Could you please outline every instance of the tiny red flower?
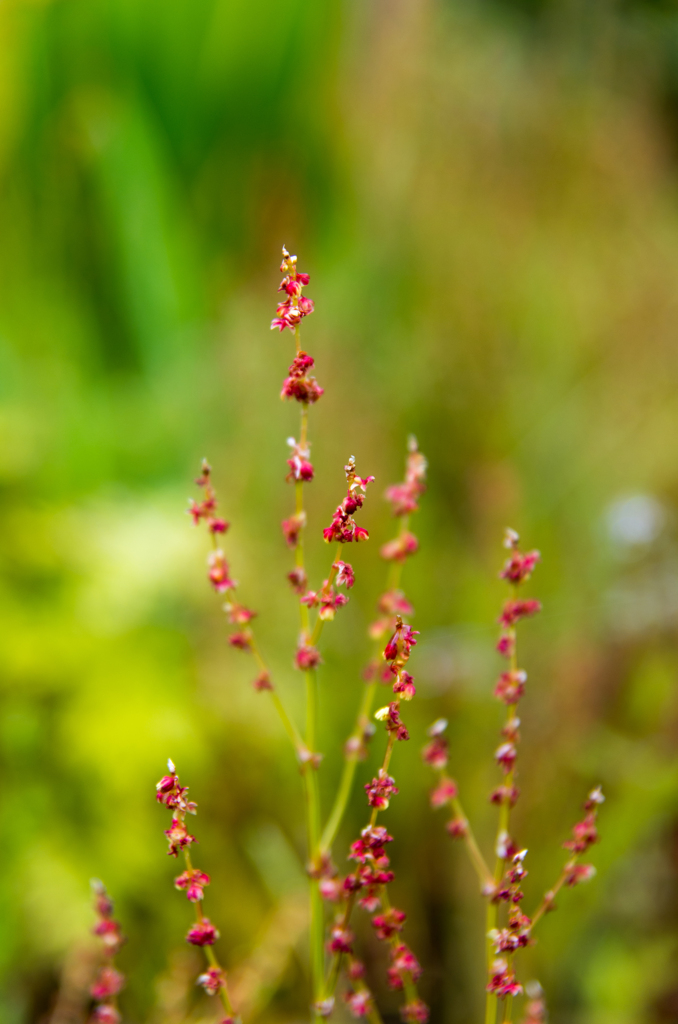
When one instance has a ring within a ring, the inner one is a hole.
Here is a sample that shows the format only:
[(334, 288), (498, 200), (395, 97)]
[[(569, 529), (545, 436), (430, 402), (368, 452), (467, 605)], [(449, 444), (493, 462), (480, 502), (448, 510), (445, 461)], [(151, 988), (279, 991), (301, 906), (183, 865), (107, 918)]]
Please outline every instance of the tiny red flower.
[(306, 517), (304, 512), (294, 514), (287, 519), (282, 521), (281, 525), (286, 542), (290, 548), (295, 548), (298, 544), (301, 532), (306, 524)]
[(122, 989), (125, 980), (124, 975), (111, 966), (106, 965), (102, 967), (96, 980), (90, 990), (92, 997), (97, 1000), (103, 1000), (118, 994)]
[(428, 1005), (420, 999), (417, 999), (407, 1003), (401, 1007), (400, 1013), (405, 1024), (426, 1024), (429, 1018), (430, 1013)]
[(406, 530), (397, 537), (386, 543), (381, 547), (380, 552), (381, 557), (386, 560), (402, 562), (408, 557), (414, 554), (418, 549), (418, 540), (414, 534)]
[(431, 806), (436, 809), (450, 803), (457, 795), (457, 787), (453, 779), (445, 779), (430, 793), (430, 798)]
[(212, 995), (216, 995), (221, 989), (225, 987), (225, 979), (223, 971), (219, 968), (215, 967), (211, 967), (198, 977), (197, 981), (204, 989), (207, 994)]
[(501, 616), (498, 621), (504, 628), (510, 628), (523, 618), (531, 616), (537, 613), (541, 610), (541, 603), (535, 599), (524, 599), (522, 600), (508, 600), (504, 605)]
[(512, 769), (516, 759), (517, 753), (515, 744), (508, 742), (501, 745), (495, 752), (495, 759), (502, 768), (507, 775)]
[(229, 567), (222, 550), (218, 549), (208, 555), (208, 577), (217, 592), (223, 592), (236, 587), (236, 583), (229, 578)]
[(330, 952), (337, 953), (352, 953), (352, 942), (354, 938), (353, 933), (347, 928), (340, 926), (335, 926), (331, 932), (330, 939), (328, 946)]
[(525, 685), (527, 678), (527, 674), (522, 670), (504, 672), (499, 678), (494, 690), (494, 696), (508, 706), (515, 705), (524, 694)]
[(169, 843), (168, 855), (174, 856), (178, 856), (178, 852), (196, 841), (195, 837), (189, 834), (183, 821), (177, 817), (173, 817), (170, 828), (163, 833), (168, 837)]
[(317, 648), (307, 643), (301, 643), (297, 650), (295, 657), (295, 663), (297, 668), (304, 671), (316, 668), (322, 661), (320, 654)]
[(256, 691), (273, 690), (273, 686), (268, 671), (262, 670), (253, 682), (253, 686)]
[(405, 912), (394, 907), (390, 907), (387, 911), (372, 918), (372, 924), (378, 939), (383, 941), (387, 941), (402, 930), (406, 917)]
[(203, 918), (194, 924), (189, 930), (186, 936), (186, 941), (193, 945), (200, 946), (212, 945), (220, 935), (214, 925), (210, 922), (208, 918)]
[(529, 578), (541, 556), (539, 552), (535, 550), (525, 554), (515, 550), (507, 561), (499, 575), (503, 579), (515, 584), (520, 584)]
[(380, 769), (377, 778), (373, 778), (370, 783), (366, 783), (364, 787), (367, 794), (369, 806), (379, 809), (384, 809), (388, 808), (391, 795), (397, 795), (399, 791), (394, 782), (393, 778)]
[(175, 879), (175, 887), (180, 890), (186, 890), (186, 895), (189, 901), (194, 902), (198, 902), (202, 900), (204, 896), (204, 887), (210, 883), (210, 878), (207, 874), (196, 869), (189, 869)]
[(237, 649), (245, 651), (251, 650), (252, 638), (252, 633), (248, 630), (243, 630), (233, 633), (227, 638), (230, 645)]
[(468, 833), (468, 822), (463, 818), (459, 817), (455, 817), (447, 823), (446, 829), (451, 838), (455, 839), (460, 838), (464, 838)]
[(303, 594), (307, 584), (307, 577), (303, 568), (296, 568), (287, 574), (287, 578), (293, 590), (299, 595)]

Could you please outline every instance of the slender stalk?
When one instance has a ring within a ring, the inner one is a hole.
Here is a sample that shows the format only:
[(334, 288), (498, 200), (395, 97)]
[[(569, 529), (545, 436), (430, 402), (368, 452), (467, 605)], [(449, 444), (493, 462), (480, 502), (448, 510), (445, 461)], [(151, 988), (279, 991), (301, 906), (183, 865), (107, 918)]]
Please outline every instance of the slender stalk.
[[(212, 946), (207, 945), (203, 947), (204, 953), (210, 967), (214, 967), (222, 972), (223, 981), (219, 989), (219, 995), (227, 1017), (234, 1017), (234, 1010), (226, 986), (225, 975)], [(202, 907), (202, 901), (195, 902), (196, 914), (196, 919), (198, 923), (202, 922), (204, 918)], [(189, 851), (186, 847), (183, 852), (187, 870), (192, 871), (193, 867)]]
[[(498, 826), (495, 843), (496, 857), (494, 876), (494, 884), (498, 886), (503, 876), (505, 868), (505, 859), (499, 852), (508, 833), (510, 821), (511, 799), (509, 795), (505, 795), (500, 806)], [(489, 896), (486, 920), (486, 955), (488, 974), (493, 958), (493, 951), (489, 933), (497, 927), (498, 908)], [(486, 1024), (494, 1024), (498, 1000), (497, 996), (491, 992), (486, 993)], [(517, 671), (516, 631), (513, 627), (510, 632), (511, 640), (510, 672)], [(514, 770), (513, 765), (505, 780), (506, 792), (510, 794), (514, 781)], [(507, 724), (514, 716), (516, 704), (507, 706)], [(515, 600), (517, 593), (517, 586), (511, 585), (511, 597)], [(510, 1013), (505, 1018), (505, 1024), (510, 1024)]]
[[(341, 824), (349, 802), (359, 758), (358, 754), (350, 751), (350, 741), (347, 746), (342, 774), (334, 803), (320, 840), (321, 853), (329, 853)], [(354, 740), (362, 737), (365, 723), (369, 720), (377, 686), (377, 680), (373, 679), (365, 686), (355, 723), (349, 739)], [(395, 561), (390, 565), (385, 590), (394, 590), (399, 587), (404, 564), (400, 561)], [(409, 516), (404, 516), (401, 521), (399, 536), (407, 532), (409, 525)], [(381, 637), (375, 643), (373, 660), (377, 659), (381, 651)]]
[(560, 875), (552, 889), (545, 895), (535, 912), (531, 917), (532, 923), (530, 929), (530, 933), (552, 904), (555, 897), (565, 883), (572, 869), (576, 863), (578, 856), (574, 855), (566, 864), (563, 868)]
[[(494, 878), (483, 856), (468, 820), (464, 812), (462, 804), (458, 797), (454, 797), (451, 801), (456, 817), (464, 821), (466, 829), (463, 838), (471, 862), (478, 876), (482, 888), (493, 885)], [(441, 779), (448, 779), (444, 769), (441, 773)]]

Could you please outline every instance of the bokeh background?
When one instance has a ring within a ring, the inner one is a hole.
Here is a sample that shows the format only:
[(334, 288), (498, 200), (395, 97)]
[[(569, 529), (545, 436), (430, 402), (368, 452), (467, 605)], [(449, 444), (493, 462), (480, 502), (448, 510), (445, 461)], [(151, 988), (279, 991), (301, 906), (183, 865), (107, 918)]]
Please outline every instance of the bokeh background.
[[(436, 1024), (472, 1024), (481, 1014), (483, 920), (474, 877), (427, 804), (428, 777), (418, 757), (428, 723), (441, 714), (450, 720), (452, 767), (486, 850), (496, 821), (486, 796), (496, 777), (491, 758), (502, 711), (491, 697), (503, 527), (513, 525), (544, 557), (530, 588), (546, 610), (522, 629), (522, 660), (529, 670), (516, 830), (529, 850), (528, 906), (560, 871), (562, 843), (589, 787), (601, 781), (607, 794), (595, 882), (565, 894), (523, 962), (522, 979), (540, 978), (557, 1024), (657, 1024), (678, 1020), (678, 520), (678, 10), (667, 0), (171, 0), (6, 0), (0, 6), (0, 505), (1, 995), (2, 1024), (76, 1024), (93, 965), (89, 877), (104, 878), (130, 941), (119, 959), (130, 980), (122, 1000), (126, 1024), (180, 1024), (217, 1019), (193, 984), (199, 961), (181, 941), (191, 912), (175, 890), (153, 786), (171, 755), (199, 803), (200, 864), (214, 876), (208, 904), (223, 933), (219, 948), (256, 1020), (271, 1024), (305, 1020), (303, 817), (299, 775), (269, 704), (251, 690), (252, 664), (227, 646), (224, 616), (204, 580), (205, 540), (183, 513), (200, 460), (208, 454), (231, 529), (226, 544), (243, 600), (259, 609), (261, 641), (291, 710), (302, 716), (301, 680), (291, 667), (297, 618), (284, 579), (289, 560), (278, 527), (292, 500), (285, 479), (286, 437), (296, 429), (296, 410), (277, 399), (291, 352), (289, 336), (270, 333), (282, 243), (299, 252), (317, 308), (303, 330), (326, 394), (311, 416), (317, 480), (309, 491), (312, 566), (319, 579), (328, 556), (319, 534), (340, 497), (346, 456), (378, 478), (362, 518), (374, 540), (353, 554), (358, 581), (348, 607), (324, 633), (322, 692), (323, 801), (328, 808), (370, 649), (365, 629), (385, 576), (377, 547), (393, 530), (381, 492), (401, 475), (406, 437), (413, 430), (430, 460), (430, 486), (414, 528), (423, 542), (404, 579), (422, 636), (412, 663), (420, 693), (406, 711), (413, 742), (398, 749), (394, 769), (402, 791), (387, 813), (397, 877), (393, 896), (409, 915), (408, 936), (427, 967), (422, 986)], [(379, 951), (363, 920), (359, 939), (388, 1022), (397, 1020), (397, 1002), (385, 989)], [(338, 845), (339, 856), (365, 816), (358, 791)]]

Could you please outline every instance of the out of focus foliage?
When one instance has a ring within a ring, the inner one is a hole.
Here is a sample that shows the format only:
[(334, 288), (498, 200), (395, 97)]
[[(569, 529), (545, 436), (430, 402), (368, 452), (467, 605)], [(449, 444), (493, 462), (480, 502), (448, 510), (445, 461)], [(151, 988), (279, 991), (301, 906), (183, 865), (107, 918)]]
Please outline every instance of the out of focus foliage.
[[(87, 977), (90, 876), (106, 880), (130, 940), (120, 962), (130, 979), (122, 1000), (126, 1022), (176, 1024), (209, 1013), (194, 991), (195, 962), (181, 947), (190, 912), (173, 885), (153, 786), (170, 754), (199, 803), (200, 864), (214, 875), (209, 914), (220, 923), (222, 957), (236, 970), (254, 957), (266, 986), (256, 996), (261, 1021), (297, 1021), (304, 1015), (303, 826), (299, 776), (269, 705), (251, 690), (252, 665), (226, 645), (223, 615), (204, 581), (205, 538), (192, 530), (183, 510), (201, 457), (209, 454), (231, 531), (226, 543), (244, 599), (259, 609), (262, 641), (290, 708), (301, 715), (300, 680), (291, 667), (296, 627), (278, 522), (289, 509), (285, 438), (296, 429), (295, 412), (277, 399), (290, 354), (290, 339), (269, 333), (281, 243), (297, 249), (318, 311), (303, 326), (326, 395), (311, 418), (317, 480), (310, 492), (311, 560), (319, 579), (328, 556), (319, 536), (342, 492), (342, 465), (349, 454), (383, 486), (401, 474), (406, 434), (414, 430), (430, 460), (430, 487), (415, 526), (423, 547), (404, 578), (422, 637), (412, 662), (420, 693), (406, 711), (413, 739), (393, 763), (402, 791), (388, 812), (397, 878), (394, 892), (427, 970), (423, 987), (437, 1023), (477, 1020), (482, 988), (482, 911), (471, 872), (427, 804), (429, 779), (417, 755), (428, 723), (440, 714), (450, 719), (453, 769), (486, 848), (496, 819), (487, 802), (500, 709), (492, 699), (501, 530), (509, 523), (544, 554), (530, 591), (544, 601), (544, 616), (524, 627), (523, 660), (529, 670), (516, 831), (529, 848), (529, 906), (560, 870), (563, 841), (587, 788), (601, 781), (607, 793), (596, 882), (564, 895), (527, 958), (526, 973), (544, 983), (554, 1022), (621, 1024), (678, 1021), (676, 976), (678, 897), (678, 531), (678, 207), (678, 15), (673, 4), (425, 0), (175, 0), (6, 0), (0, 7), (0, 457), (2, 870), (0, 874), (0, 1019), (7, 1024), (77, 1020), (68, 1007)], [(385, 574), (376, 549), (390, 531), (384, 504), (371, 494), (363, 516), (374, 540), (357, 551), (351, 604), (325, 632), (322, 702), (323, 798), (328, 807), (369, 649), (364, 630)], [(381, 980), (378, 952), (364, 928), (361, 937), (384, 1007), (396, 1009)], [(338, 850), (364, 822), (364, 799), (357, 791)]]

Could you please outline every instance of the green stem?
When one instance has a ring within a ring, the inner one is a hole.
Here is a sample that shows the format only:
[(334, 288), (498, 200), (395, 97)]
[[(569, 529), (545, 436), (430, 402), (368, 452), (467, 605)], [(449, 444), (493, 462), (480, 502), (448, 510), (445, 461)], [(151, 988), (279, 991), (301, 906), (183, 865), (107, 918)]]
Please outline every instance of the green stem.
[[(347, 807), (350, 798), (358, 760), (357, 754), (347, 753), (344, 764), (339, 787), (331, 813), (321, 837), (320, 848), (322, 853), (327, 853), (331, 849)], [(375, 680), (368, 684), (365, 688), (355, 728), (350, 738), (357, 738), (362, 732), (364, 722), (369, 719), (377, 684)]]

